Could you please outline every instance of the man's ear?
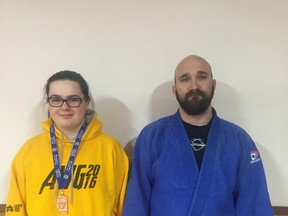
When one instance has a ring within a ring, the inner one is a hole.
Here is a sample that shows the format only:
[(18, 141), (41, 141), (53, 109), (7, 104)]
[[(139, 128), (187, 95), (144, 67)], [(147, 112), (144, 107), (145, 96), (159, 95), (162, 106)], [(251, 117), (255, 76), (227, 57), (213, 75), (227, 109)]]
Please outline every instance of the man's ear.
[(175, 96), (176, 94), (176, 88), (175, 83), (172, 87), (172, 91)]
[(213, 82), (214, 92), (216, 88), (216, 79), (213, 79), (212, 82)]

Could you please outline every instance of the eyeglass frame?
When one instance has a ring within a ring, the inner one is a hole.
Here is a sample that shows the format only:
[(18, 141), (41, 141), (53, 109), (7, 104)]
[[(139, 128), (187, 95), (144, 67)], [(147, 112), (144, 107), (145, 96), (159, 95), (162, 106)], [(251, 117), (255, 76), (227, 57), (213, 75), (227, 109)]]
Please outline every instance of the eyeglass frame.
[[(80, 97), (73, 97), (65, 99), (63, 99), (59, 97), (52, 96), (48, 98), (47, 99), (48, 104), (52, 107), (62, 107), (65, 101), (65, 103), (66, 103), (68, 107), (76, 108), (80, 107), (83, 101), (84, 100)], [(58, 106), (52, 105), (50, 102), (51, 98), (52, 100), (53, 98), (59, 100), (61, 100), (62, 101), (60, 105)], [(71, 100), (76, 100), (74, 99), (79, 99), (79, 101), (80, 101), (78, 106), (71, 106), (68, 101)]]

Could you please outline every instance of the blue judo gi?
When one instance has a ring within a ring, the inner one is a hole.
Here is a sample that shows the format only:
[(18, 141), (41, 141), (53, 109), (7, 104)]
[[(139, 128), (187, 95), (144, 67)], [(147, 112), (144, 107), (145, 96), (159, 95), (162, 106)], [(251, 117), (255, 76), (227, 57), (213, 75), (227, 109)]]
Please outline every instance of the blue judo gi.
[(136, 141), (131, 172), (125, 199), (123, 216), (238, 216), (273, 216), (273, 210), (270, 201), (262, 160), (254, 142), (242, 128), (232, 123), (219, 118), (213, 108), (213, 118), (206, 145), (202, 166), (199, 172), (191, 146), (179, 113), (160, 119), (144, 127)]

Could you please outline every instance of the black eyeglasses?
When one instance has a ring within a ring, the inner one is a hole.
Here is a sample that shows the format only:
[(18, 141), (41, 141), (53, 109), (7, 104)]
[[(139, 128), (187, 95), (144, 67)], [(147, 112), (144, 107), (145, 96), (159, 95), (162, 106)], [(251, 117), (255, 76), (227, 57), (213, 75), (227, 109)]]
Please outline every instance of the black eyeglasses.
[(55, 107), (61, 107), (64, 103), (65, 101), (66, 103), (69, 107), (71, 107), (75, 108), (80, 106), (83, 100), (82, 99), (78, 97), (65, 99), (60, 98), (56, 97), (50, 97), (49, 99), (48, 97), (48, 102), (50, 106)]

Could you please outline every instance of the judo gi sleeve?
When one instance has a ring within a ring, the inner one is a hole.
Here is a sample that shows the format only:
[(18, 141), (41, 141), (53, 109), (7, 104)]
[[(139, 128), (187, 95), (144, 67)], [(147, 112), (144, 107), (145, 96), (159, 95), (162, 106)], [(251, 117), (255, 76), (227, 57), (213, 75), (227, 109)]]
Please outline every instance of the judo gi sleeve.
[(237, 178), (235, 194), (234, 195), (235, 199), (236, 215), (243, 216), (241, 215), (250, 216), (273, 216), (273, 211), (269, 196), (266, 180), (264, 169), (261, 157), (259, 152), (255, 144), (250, 137), (245, 131), (238, 134), (238, 139), (240, 143), (241, 152)]
[(132, 169), (129, 180), (124, 205), (123, 216), (144, 216), (149, 215), (149, 206), (153, 179), (152, 174), (153, 170), (152, 172), (153, 155), (151, 151), (152, 137), (151, 131), (144, 128), (137, 139), (133, 155)]

